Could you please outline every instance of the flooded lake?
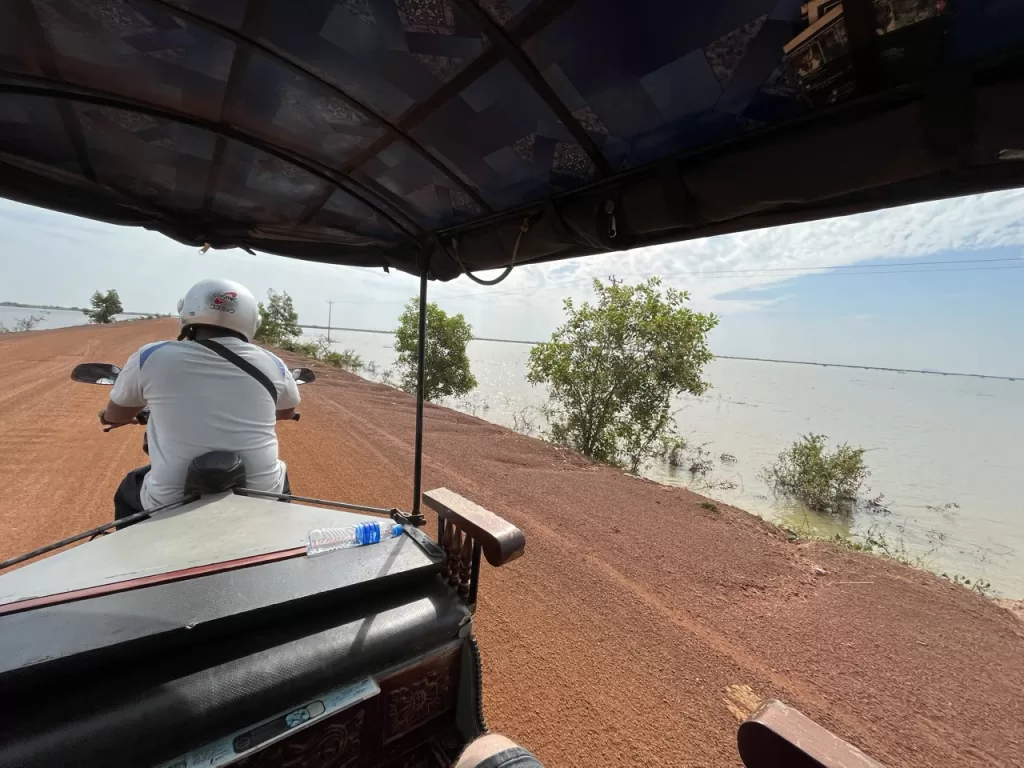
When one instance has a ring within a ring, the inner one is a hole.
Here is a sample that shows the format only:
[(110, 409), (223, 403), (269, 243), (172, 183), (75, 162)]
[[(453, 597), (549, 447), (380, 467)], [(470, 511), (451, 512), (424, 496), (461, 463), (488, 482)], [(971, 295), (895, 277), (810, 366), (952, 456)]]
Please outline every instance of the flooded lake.
[[(905, 547), (910, 557), (924, 557), (932, 570), (988, 580), (999, 594), (1024, 598), (1024, 476), (1020, 463), (1024, 426), (1024, 382), (834, 368), (719, 359), (708, 366), (704, 376), (713, 386), (704, 397), (678, 399), (678, 432), (691, 445), (691, 457), (699, 446), (713, 466), (703, 478), (656, 462), (643, 472), (654, 480), (684, 486), (802, 532), (855, 534), (880, 533), (893, 548)], [(831, 444), (844, 442), (867, 448), (870, 496), (883, 495), (885, 511), (859, 513), (849, 521), (818, 515), (774, 499), (758, 472), (801, 435), (813, 432), (829, 436)], [(539, 410), (547, 398), (544, 389), (525, 382), (529, 345), (474, 340), (468, 349), (479, 388), (461, 401), (445, 404), (504, 426), (521, 429), (526, 421), (538, 433), (545, 427)], [(333, 332), (336, 349), (350, 348), (383, 371), (394, 363), (393, 336), (352, 332)]]
[[(0, 324), (9, 329), (13, 329), (14, 324), (23, 318), (34, 316), (42, 318), (36, 326), (36, 330), (49, 329), (88, 324), (89, 320), (83, 313), (65, 310), (51, 310), (0, 306)], [(128, 316), (120, 315), (116, 319), (124, 319)]]
[[(990, 581), (994, 590), (1008, 597), (1024, 597), (1024, 476), (1020, 461), (1024, 427), (1024, 382), (816, 367), (719, 359), (709, 365), (704, 376), (713, 386), (704, 397), (678, 399), (678, 433), (690, 443), (690, 460), (700, 453), (711, 465), (704, 477), (654, 462), (643, 474), (661, 482), (684, 486), (798, 530), (861, 535), (878, 532), (894, 547), (904, 547), (912, 557), (924, 557), (932, 570)], [(824, 517), (774, 499), (758, 473), (799, 436), (812, 432), (828, 435), (832, 443), (846, 442), (867, 448), (870, 495), (883, 494), (885, 511), (861, 512), (849, 520)], [(529, 345), (476, 341), (468, 348), (479, 388), (465, 399), (445, 404), (495, 423), (540, 434), (545, 427), (540, 410), (546, 399), (545, 390), (525, 382)], [(336, 349), (351, 348), (382, 372), (394, 363), (393, 336), (358, 332), (333, 332)], [(82, 314), (51, 309), (39, 327), (56, 327), (86, 323)], [(22, 316), (43, 311), (0, 307), (0, 323), (9, 327)]]

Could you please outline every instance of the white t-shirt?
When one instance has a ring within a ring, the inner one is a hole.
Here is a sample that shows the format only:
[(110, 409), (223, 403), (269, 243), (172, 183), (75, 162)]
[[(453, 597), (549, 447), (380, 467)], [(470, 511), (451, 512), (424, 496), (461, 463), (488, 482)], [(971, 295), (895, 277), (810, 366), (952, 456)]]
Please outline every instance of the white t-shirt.
[(123, 407), (150, 407), (151, 414), (147, 429), (152, 470), (145, 477), (141, 491), (142, 504), (148, 509), (182, 499), (186, 474), (191, 460), (207, 452), (221, 450), (239, 453), (246, 468), (247, 487), (272, 492), (282, 491), (286, 466), (279, 460), (276, 430), (276, 410), (295, 408), (300, 401), (297, 385), (281, 359), (264, 349), (230, 336), (214, 339), (262, 371), (275, 384), (278, 394), (276, 406), (265, 388), (250, 375), (207, 348), (190, 341), (169, 341), (147, 344), (131, 355), (114, 385), (110, 400)]

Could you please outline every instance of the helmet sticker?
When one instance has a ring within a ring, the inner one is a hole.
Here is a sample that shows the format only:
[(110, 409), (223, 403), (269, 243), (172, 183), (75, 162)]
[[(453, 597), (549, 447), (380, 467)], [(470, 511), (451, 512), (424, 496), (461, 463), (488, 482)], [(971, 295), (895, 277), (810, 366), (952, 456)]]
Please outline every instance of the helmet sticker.
[(237, 300), (237, 293), (233, 291), (215, 292), (210, 298), (209, 306), (214, 310), (229, 313), (234, 313)]

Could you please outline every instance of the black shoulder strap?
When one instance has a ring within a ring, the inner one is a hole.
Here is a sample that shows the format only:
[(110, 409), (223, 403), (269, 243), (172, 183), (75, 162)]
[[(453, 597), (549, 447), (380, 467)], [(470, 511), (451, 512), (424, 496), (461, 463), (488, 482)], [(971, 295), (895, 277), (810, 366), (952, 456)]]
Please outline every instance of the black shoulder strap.
[(264, 387), (270, 395), (276, 407), (278, 396), (276, 387), (266, 375), (255, 366), (221, 344), (212, 340), (195, 340), (196, 343), (209, 349), (247, 373)]

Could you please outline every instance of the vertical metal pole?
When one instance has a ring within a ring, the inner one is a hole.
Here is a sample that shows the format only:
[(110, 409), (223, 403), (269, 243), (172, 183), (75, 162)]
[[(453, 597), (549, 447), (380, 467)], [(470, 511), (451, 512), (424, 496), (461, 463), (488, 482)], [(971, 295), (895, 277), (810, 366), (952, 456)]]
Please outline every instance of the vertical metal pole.
[(332, 317), (333, 303), (336, 303), (332, 300), (326, 301), (329, 305), (329, 314), (327, 334), (327, 340), (329, 344), (331, 341), (331, 333)]
[(424, 391), (425, 381), (425, 354), (427, 315), (427, 272), (425, 265), (420, 277), (420, 286), (418, 328), (417, 393), (414, 471), (414, 496), (411, 513), (415, 516), (420, 515), (422, 472), (423, 430)]

